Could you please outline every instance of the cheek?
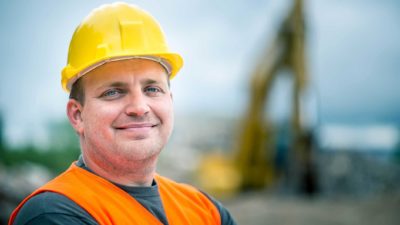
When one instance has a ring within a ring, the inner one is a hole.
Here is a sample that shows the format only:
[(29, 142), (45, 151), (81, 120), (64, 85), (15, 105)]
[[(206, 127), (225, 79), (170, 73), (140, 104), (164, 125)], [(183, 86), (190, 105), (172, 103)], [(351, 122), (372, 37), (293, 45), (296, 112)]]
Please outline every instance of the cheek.
[(119, 112), (119, 107), (115, 106), (107, 106), (99, 104), (92, 104), (87, 106), (86, 110), (84, 110), (83, 121), (87, 132), (97, 133), (101, 134), (100, 133), (104, 132), (104, 129), (109, 129), (112, 123), (115, 119), (117, 116)]
[(163, 125), (163, 129), (165, 133), (171, 129), (172, 129), (173, 121), (174, 120), (173, 113), (173, 107), (171, 99), (167, 99), (163, 98), (165, 99), (157, 99), (157, 101), (154, 101), (150, 103), (151, 110), (154, 115), (160, 120)]
[(174, 114), (172, 101), (164, 101), (159, 110), (162, 118), (161, 118), (163, 122), (169, 129), (170, 130), (172, 130), (173, 125), (174, 121)]

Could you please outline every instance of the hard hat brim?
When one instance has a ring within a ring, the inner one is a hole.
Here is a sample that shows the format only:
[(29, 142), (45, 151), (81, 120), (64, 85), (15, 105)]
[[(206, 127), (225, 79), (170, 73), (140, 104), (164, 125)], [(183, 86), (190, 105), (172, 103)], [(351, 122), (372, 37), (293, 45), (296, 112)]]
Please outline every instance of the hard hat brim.
[(173, 79), (177, 74), (183, 65), (183, 59), (179, 54), (175, 53), (160, 53), (162, 54), (130, 55), (120, 55), (113, 57), (108, 57), (89, 64), (90, 65), (81, 66), (81, 68), (75, 68), (71, 65), (67, 65), (62, 71), (62, 87), (66, 92), (70, 92), (73, 84), (81, 77), (98, 67), (99, 67), (109, 62), (123, 60), (133, 59), (138, 58), (150, 60), (155, 61), (161, 64), (166, 70), (169, 76), (169, 79)]

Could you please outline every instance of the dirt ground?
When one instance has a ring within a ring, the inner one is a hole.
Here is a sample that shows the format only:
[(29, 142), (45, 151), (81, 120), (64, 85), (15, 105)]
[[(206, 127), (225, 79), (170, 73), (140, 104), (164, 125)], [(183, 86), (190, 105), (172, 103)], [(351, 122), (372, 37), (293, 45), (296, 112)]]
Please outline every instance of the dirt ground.
[(345, 197), (315, 198), (311, 199), (295, 197), (287, 197), (268, 194), (262, 193), (252, 193), (242, 194), (232, 199), (224, 201), (224, 203), (239, 224), (246, 225), (311, 225), (315, 224), (322, 225), (400, 225), (400, 194), (389, 194), (382, 196), (367, 197), (362, 199), (357, 199), (349, 197)]

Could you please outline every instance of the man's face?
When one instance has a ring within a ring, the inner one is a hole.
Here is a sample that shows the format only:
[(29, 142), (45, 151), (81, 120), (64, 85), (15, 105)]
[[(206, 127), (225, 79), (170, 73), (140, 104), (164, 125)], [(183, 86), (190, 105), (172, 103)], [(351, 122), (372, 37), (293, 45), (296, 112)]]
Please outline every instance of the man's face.
[(162, 66), (156, 62), (143, 59), (133, 59), (106, 63), (82, 77), (85, 99), (84, 105), (80, 109), (80, 120), (75, 127), (81, 138), (81, 143), (83, 154), (98, 163), (111, 163), (111, 165), (120, 166), (137, 161), (142, 161), (157, 155), (165, 145), (172, 131), (173, 125), (173, 113), (172, 96), (170, 92), (167, 75)]

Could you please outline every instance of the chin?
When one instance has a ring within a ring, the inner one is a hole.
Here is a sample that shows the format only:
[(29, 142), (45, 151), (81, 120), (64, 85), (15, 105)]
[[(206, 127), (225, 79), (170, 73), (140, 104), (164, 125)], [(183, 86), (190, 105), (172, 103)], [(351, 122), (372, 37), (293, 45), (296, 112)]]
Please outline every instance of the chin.
[(162, 145), (156, 145), (153, 143), (147, 143), (145, 140), (144, 143), (139, 143), (142, 141), (135, 141), (135, 143), (128, 144), (123, 146), (120, 146), (119, 149), (120, 149), (117, 154), (129, 161), (139, 161), (154, 158), (154, 156), (158, 156), (162, 149)]

